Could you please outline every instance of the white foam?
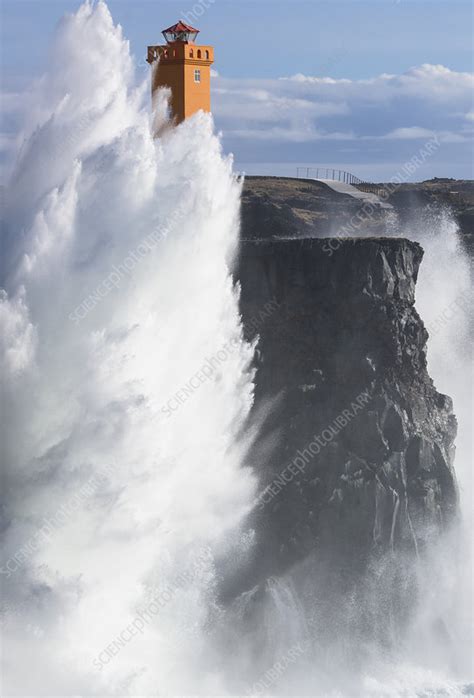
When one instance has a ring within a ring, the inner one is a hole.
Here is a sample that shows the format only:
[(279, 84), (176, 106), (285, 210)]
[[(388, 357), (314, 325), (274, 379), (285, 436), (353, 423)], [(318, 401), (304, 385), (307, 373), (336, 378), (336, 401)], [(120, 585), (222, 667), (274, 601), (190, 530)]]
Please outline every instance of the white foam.
[[(6, 288), (0, 315), (4, 332), (5, 394), (10, 404), (4, 427), (7, 479), (5, 559), (11, 566), (3, 574), (10, 641), (6, 643), (4, 689), (8, 694), (147, 693), (192, 690), (197, 676), (192, 669), (196, 635), (201, 633), (208, 606), (206, 599), (215, 582), (213, 555), (225, 548), (226, 533), (234, 533), (254, 497), (254, 477), (242, 467), (246, 446), (237, 438), (253, 401), (252, 349), (242, 338), (237, 292), (230, 274), (237, 243), (241, 184), (232, 173), (232, 159), (224, 157), (210, 117), (201, 113), (154, 142), (151, 134), (147, 85), (136, 90), (128, 44), (103, 3), (84, 4), (76, 14), (63, 19), (55, 36), (50, 70), (35, 87), (25, 123), (25, 140), (7, 197), (8, 246)], [(162, 589), (167, 600), (141, 633), (124, 643), (115, 657), (103, 652)], [(176, 672), (176, 662), (188, 654), (189, 672)], [(43, 538), (36, 534), (45, 525)]]

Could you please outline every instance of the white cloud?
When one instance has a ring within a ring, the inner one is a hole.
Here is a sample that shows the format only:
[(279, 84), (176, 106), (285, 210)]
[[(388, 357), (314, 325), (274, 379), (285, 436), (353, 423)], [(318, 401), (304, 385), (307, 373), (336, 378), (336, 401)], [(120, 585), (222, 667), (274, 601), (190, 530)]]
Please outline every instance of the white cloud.
[[(383, 73), (367, 79), (354, 80), (298, 74), (274, 79), (229, 79), (213, 71), (212, 85), (214, 114), (218, 128), (224, 135), (226, 148), (233, 151), (237, 160), (266, 162), (290, 160), (294, 162), (331, 163), (337, 165), (345, 159), (344, 142), (351, 141), (354, 147), (352, 157), (361, 167), (371, 161), (375, 169), (381, 161), (392, 162), (398, 158), (408, 159), (417, 142), (436, 136), (442, 144), (439, 157), (443, 159), (443, 170), (436, 173), (441, 175), (446, 170), (445, 163), (452, 163), (454, 168), (463, 161), (466, 169), (470, 154), (466, 144), (472, 139), (474, 116), (472, 106), (473, 74), (454, 71), (442, 65), (423, 64), (411, 68), (401, 75)], [(5, 162), (10, 160), (14, 115), (19, 105), (20, 96), (10, 92), (3, 101), (3, 111), (10, 119), (0, 145)]]
[(464, 133), (456, 133), (449, 131), (435, 131), (415, 126), (413, 127), (406, 127), (398, 128), (387, 134), (381, 137), (384, 140), (425, 140), (436, 137), (441, 143), (462, 143), (470, 140), (470, 134)]
[(300, 73), (289, 78), (283, 77), (279, 79), (284, 82), (285, 80), (302, 83), (321, 84), (348, 84), (352, 81), (348, 79), (335, 79), (328, 77), (316, 77), (306, 76)]
[(289, 119), (293, 121), (300, 121), (309, 117), (316, 117), (349, 114), (349, 108), (343, 101), (321, 102), (289, 95), (277, 94), (270, 90), (260, 90), (252, 88), (246, 89), (239, 88), (233, 89), (226, 87), (217, 87), (214, 93), (215, 97), (215, 103), (214, 114), (219, 117), (244, 118), (247, 122), (254, 121), (262, 123), (273, 122), (278, 123), (285, 119)]
[(471, 73), (457, 72), (442, 65), (423, 64), (398, 75), (383, 73), (367, 79), (355, 80), (297, 74), (277, 79), (229, 79), (221, 76), (214, 81), (213, 108), (218, 126), (223, 131), (227, 147), (234, 151), (238, 159), (268, 162), (273, 158), (280, 162), (290, 158), (295, 162), (340, 162), (343, 156), (342, 142), (338, 147), (337, 142), (351, 140), (354, 145), (354, 160), (361, 163), (392, 162), (398, 158), (408, 159), (417, 141), (428, 140), (436, 136), (442, 145), (438, 161), (455, 165), (469, 157), (468, 149), (459, 150), (471, 137), (470, 123), (474, 120), (471, 97), (474, 84), (474, 77)]
[(226, 135), (233, 138), (246, 140), (251, 139), (263, 141), (272, 141), (301, 143), (325, 140), (339, 141), (342, 140), (346, 141), (355, 139), (353, 133), (335, 132), (319, 132), (309, 127), (307, 129), (295, 127), (287, 128), (277, 126), (264, 130), (252, 129), (228, 131)]
[(432, 137), (436, 134), (433, 131), (428, 129), (415, 126), (411, 127), (402, 127), (395, 129), (391, 132), (387, 134), (384, 138), (391, 139), (424, 139)]

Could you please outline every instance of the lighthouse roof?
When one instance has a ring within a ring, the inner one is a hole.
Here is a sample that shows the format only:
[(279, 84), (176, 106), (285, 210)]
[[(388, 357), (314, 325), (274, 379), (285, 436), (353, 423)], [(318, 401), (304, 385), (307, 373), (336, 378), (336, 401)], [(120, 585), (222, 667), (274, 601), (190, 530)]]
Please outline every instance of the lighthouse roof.
[(199, 33), (199, 30), (187, 24), (180, 20), (176, 24), (172, 26), (167, 29), (163, 30), (163, 33), (177, 33), (186, 32)]
[(162, 31), (165, 38), (168, 43), (179, 42), (177, 41), (186, 43), (190, 42), (194, 42), (199, 32), (199, 30), (187, 24), (180, 20), (176, 24)]

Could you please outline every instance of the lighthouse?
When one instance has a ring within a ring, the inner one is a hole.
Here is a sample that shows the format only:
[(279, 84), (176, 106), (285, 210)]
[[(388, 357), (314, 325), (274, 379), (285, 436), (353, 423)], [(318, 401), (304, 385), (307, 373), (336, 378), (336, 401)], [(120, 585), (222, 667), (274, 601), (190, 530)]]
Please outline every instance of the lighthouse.
[(167, 45), (148, 46), (147, 61), (152, 67), (152, 95), (160, 88), (165, 87), (171, 88), (171, 110), (173, 116), (178, 124), (200, 110), (211, 112), (211, 97), (210, 93), (211, 67), (214, 61), (214, 50), (212, 46), (196, 45), (196, 38), (200, 31), (180, 21), (162, 32)]

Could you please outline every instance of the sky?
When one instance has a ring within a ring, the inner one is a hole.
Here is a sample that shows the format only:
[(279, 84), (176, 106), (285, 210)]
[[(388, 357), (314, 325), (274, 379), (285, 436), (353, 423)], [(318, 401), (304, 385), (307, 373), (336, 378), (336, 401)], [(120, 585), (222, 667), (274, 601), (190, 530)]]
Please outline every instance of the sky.
[[(108, 5), (114, 18), (122, 26), (136, 60), (137, 81), (146, 79), (149, 68), (144, 59), (146, 45), (161, 42), (161, 30), (181, 17), (201, 30), (200, 40), (215, 46), (216, 59), (213, 82), (213, 110), (217, 128), (222, 131), (225, 150), (234, 154), (237, 168), (250, 174), (296, 174), (296, 166), (327, 166), (345, 169), (362, 178), (375, 181), (388, 180), (415, 157), (429, 139), (436, 138), (440, 145), (410, 178), (416, 180), (439, 176), (472, 178), (472, 133), (474, 122), (472, 64), (472, 3), (461, 0), (202, 0), (109, 0)], [(0, 144), (3, 151), (4, 173), (9, 171), (16, 112), (22, 94), (47, 66), (48, 48), (54, 28), (64, 13), (78, 9), (78, 0), (2, 0), (1, 17), (2, 135)]]

